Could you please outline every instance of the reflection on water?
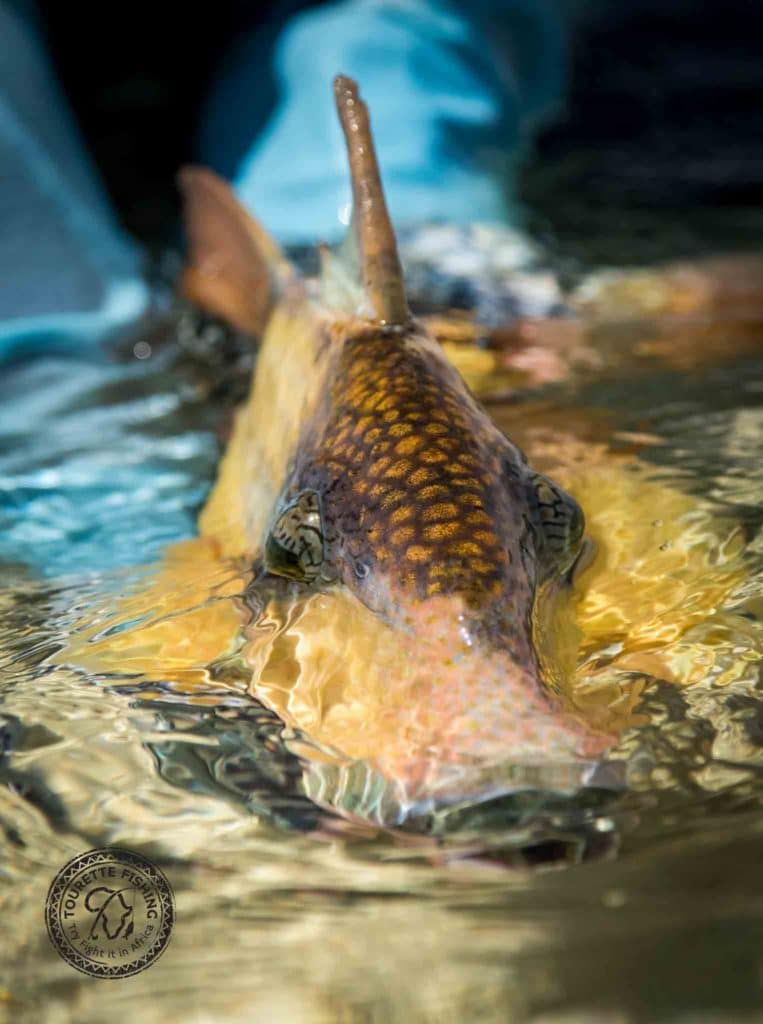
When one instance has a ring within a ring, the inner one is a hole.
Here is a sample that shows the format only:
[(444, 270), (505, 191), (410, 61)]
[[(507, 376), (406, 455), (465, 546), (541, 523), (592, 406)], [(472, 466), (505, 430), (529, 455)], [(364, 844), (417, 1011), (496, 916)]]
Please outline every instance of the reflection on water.
[[(245, 373), (178, 356), (171, 340), (149, 360), (94, 364), (46, 361), (4, 374), (8, 410), (21, 393), (39, 400), (32, 422), (4, 417), (1, 473), (25, 511), (4, 506), (4, 586), (0, 594), (2, 895), (4, 916), (0, 1020), (104, 1022), (124, 1019), (223, 1021), (727, 1021), (763, 1019), (763, 899), (758, 885), (763, 825), (763, 704), (760, 699), (763, 463), (763, 363), (750, 359), (675, 370), (648, 359), (626, 375), (609, 371), (534, 393), (532, 402), (490, 404), (497, 421), (585, 507), (599, 555), (581, 579), (577, 609), (581, 639), (573, 701), (591, 720), (620, 734), (611, 756), (625, 783), (550, 795), (529, 784), (475, 807), (446, 807), (389, 830), (333, 813), (341, 786), (319, 793), (298, 721), (287, 731), (242, 668), (238, 629), (248, 580), (201, 542), (176, 546), (161, 571), (155, 557), (167, 538), (192, 534), (193, 515), (213, 472), (222, 405), (220, 381), (245, 379)], [(170, 947), (156, 966), (126, 982), (96, 982), (73, 973), (51, 950), (42, 919), (44, 895), (55, 871), (74, 853), (103, 844), (129, 847), (158, 861), (176, 889), (178, 921)], [(63, 381), (54, 403), (42, 379), (52, 373)]]

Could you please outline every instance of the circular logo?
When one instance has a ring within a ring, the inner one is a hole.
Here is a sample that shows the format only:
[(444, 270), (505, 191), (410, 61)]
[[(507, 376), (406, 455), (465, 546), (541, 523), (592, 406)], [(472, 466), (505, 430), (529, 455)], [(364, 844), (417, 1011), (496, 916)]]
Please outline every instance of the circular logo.
[(135, 853), (115, 848), (104, 848), (89, 851), (69, 861), (56, 876), (49, 889), (46, 902), (46, 924), (51, 941), (63, 959), (77, 969), (92, 976), (106, 978), (128, 977), (147, 968), (161, 955), (169, 941), (174, 921), (174, 899), (172, 890), (164, 874), (147, 859)]

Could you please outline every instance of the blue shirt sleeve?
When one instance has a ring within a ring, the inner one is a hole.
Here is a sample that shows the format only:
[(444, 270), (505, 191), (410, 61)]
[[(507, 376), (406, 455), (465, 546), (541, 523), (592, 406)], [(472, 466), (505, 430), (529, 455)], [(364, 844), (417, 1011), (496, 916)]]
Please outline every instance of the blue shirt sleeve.
[(392, 214), (397, 224), (436, 220), (455, 222), (511, 220), (511, 166), (529, 130), (561, 100), (563, 80), (563, 36), (560, 12), (551, 0), (509, 0), (454, 3), (443, 0), (346, 0), (306, 11), (287, 23), (272, 54), (279, 93), (276, 105), (259, 136), (262, 59), (252, 60), (256, 48), (240, 47), (207, 108), (204, 159), (214, 166), (233, 136), (243, 141), (234, 179), (241, 198), (285, 243), (338, 238), (347, 220), (349, 192), (343, 145), (333, 108), (331, 80), (338, 71), (356, 78), (369, 107)]

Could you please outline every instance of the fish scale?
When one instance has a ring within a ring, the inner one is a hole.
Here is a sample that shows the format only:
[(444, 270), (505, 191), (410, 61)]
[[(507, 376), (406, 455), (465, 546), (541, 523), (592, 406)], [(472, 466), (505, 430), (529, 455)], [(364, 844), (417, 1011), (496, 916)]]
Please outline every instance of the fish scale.
[[(508, 464), (512, 465), (520, 489), (530, 478), (520, 451), (503, 437), (463, 392), (448, 380), (449, 374), (429, 352), (415, 348), (407, 335), (378, 334), (349, 340), (342, 350), (326, 404), (300, 443), (290, 490), (295, 493), (312, 486), (323, 490), (324, 513), (328, 522), (356, 523), (362, 530), (359, 556), (383, 572), (396, 568), (398, 584), (414, 583), (420, 597), (458, 591), (477, 601), (484, 595), (500, 595), (504, 571), (514, 556), (506, 537), (523, 531), (522, 523), (510, 509), (501, 509)], [(496, 526), (497, 512), (503, 511), (501, 536)]]

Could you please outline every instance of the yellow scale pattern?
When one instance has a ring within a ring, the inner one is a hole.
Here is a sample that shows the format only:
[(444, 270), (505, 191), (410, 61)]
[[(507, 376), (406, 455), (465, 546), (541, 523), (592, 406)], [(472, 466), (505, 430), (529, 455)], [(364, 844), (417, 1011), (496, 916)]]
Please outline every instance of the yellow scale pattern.
[(311, 436), (301, 448), (304, 466), (319, 466), (330, 483), (323, 511), (329, 520), (354, 521), (361, 532), (365, 557), (402, 587), (414, 585), (421, 597), (459, 591), (473, 604), (501, 594), (511, 554), (495, 527), (497, 504), (505, 497), (506, 483), (501, 478), (505, 441), (443, 360), (405, 335), (380, 333), (347, 339), (341, 351), (323, 415), (311, 425)]

